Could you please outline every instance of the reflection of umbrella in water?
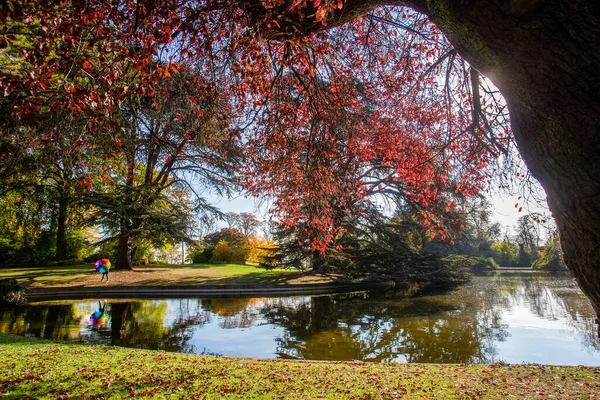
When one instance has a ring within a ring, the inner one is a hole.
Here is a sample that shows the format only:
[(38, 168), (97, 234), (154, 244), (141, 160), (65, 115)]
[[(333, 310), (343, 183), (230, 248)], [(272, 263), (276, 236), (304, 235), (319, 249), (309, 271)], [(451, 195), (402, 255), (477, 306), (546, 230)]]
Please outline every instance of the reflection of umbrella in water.
[(94, 312), (90, 316), (90, 324), (94, 326), (100, 326), (104, 324), (106, 320), (106, 315), (105, 313), (106, 303), (103, 308), (99, 301), (99, 310)]

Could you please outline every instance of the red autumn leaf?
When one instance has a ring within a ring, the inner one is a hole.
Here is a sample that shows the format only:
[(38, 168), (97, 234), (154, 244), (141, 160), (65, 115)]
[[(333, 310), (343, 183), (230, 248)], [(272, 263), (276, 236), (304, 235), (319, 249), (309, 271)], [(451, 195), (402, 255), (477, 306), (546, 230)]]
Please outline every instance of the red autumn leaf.
[(88, 60), (87, 59), (82, 62), (82, 68), (85, 70), (89, 70), (93, 68), (93, 64)]

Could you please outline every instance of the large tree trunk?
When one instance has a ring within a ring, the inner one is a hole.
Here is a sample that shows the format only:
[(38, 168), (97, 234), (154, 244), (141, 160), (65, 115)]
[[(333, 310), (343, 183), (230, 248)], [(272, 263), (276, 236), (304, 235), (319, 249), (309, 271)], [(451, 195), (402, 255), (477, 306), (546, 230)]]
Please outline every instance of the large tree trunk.
[(59, 205), (57, 227), (56, 246), (55, 259), (59, 261), (67, 258), (66, 230), (66, 226), (68, 203), (68, 198), (65, 193), (61, 193), (59, 200)]
[[(133, 224), (130, 218), (129, 212), (125, 212), (120, 218), (120, 226), (119, 239), (117, 251), (115, 269), (120, 270), (133, 270), (132, 255), (132, 236)], [(124, 199), (123, 208), (128, 211), (134, 203), (134, 198), (133, 194), (134, 182), (135, 160), (134, 156), (135, 152), (135, 149), (129, 149), (127, 158), (128, 160), (127, 179), (125, 188), (126, 192)]]
[(319, 274), (323, 272), (324, 262), (324, 256), (318, 251), (314, 251), (312, 254), (312, 263), (311, 267), (312, 273), (317, 274)]
[(131, 228), (126, 218), (122, 218), (121, 223), (119, 239), (116, 258), (115, 263), (115, 269), (120, 270), (133, 270), (131, 248)]

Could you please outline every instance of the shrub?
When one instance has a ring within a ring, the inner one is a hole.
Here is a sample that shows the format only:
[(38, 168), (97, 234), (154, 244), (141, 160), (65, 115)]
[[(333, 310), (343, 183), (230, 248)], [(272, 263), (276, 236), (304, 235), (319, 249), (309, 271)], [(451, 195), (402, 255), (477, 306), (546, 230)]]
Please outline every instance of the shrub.
[(213, 256), (214, 247), (209, 247), (202, 250), (199, 250), (193, 253), (191, 257), (192, 261), (194, 264), (201, 263), (206, 263), (210, 262), (210, 261)]
[(213, 255), (209, 262), (213, 264), (225, 264), (226, 262), (223, 258), (217, 255)]
[(213, 252), (213, 259), (215, 256), (218, 257), (225, 262), (230, 263), (245, 263), (246, 260), (251, 249), (247, 246), (230, 246), (227, 241), (221, 240), (217, 244)]
[(6, 279), (0, 280), (0, 304), (23, 304), (25, 301), (25, 288), (18, 284), (17, 280), (13, 278)]
[(486, 257), (477, 257), (481, 264), (479, 265), (474, 266), (474, 268), (487, 269), (498, 269), (499, 265), (497, 264), (493, 258), (489, 257), (485, 258)]
[(516, 264), (516, 255), (515, 251), (511, 245), (508, 242), (504, 241), (500, 243), (494, 243), (492, 246), (492, 256), (496, 262), (502, 266), (508, 266)]
[(67, 256), (70, 258), (76, 258), (81, 260), (91, 255), (94, 251), (94, 247), (86, 237), (80, 232), (72, 232), (67, 235), (66, 239), (67, 249)]
[[(117, 252), (118, 242), (115, 240), (110, 240), (101, 244), (100, 248), (98, 250), (97, 254), (101, 255), (102, 257), (112, 259), (116, 257)], [(96, 257), (96, 259), (94, 261), (98, 259)]]
[(230, 261), (232, 257), (232, 251), (227, 241), (223, 240), (220, 240), (216, 245), (213, 252), (213, 258), (217, 257), (222, 260)]
[(12, 245), (10, 240), (6, 238), (0, 238), (0, 263), (4, 263), (10, 260), (13, 256), (15, 250), (13, 245)]
[(250, 251), (250, 247), (233, 247), (232, 250), (232, 254), (230, 262), (236, 263), (245, 264), (248, 257)]
[(42, 231), (39, 237), (36, 242), (32, 252), (30, 254), (28, 251), (28, 255), (32, 261), (44, 261), (53, 260), (55, 256), (56, 250), (56, 236), (54, 232), (48, 231)]
[(328, 254), (322, 258), (322, 263), (319, 269), (321, 272), (328, 273), (341, 273), (350, 275), (356, 272), (358, 267), (354, 261), (342, 253), (333, 251)]
[(532, 265), (533, 269), (552, 271), (567, 270), (562, 258), (560, 246), (558, 242), (558, 238), (554, 236), (549, 240), (540, 253), (540, 258), (535, 261)]
[[(246, 261), (251, 264), (256, 265), (261, 265), (267, 262), (267, 260), (272, 260), (280, 251), (279, 247), (272, 241), (254, 237), (249, 238), (250, 248), (248, 256)], [(276, 264), (268, 266), (271, 268), (278, 266)]]
[(103, 258), (109, 258), (110, 260), (110, 257), (106, 257), (98, 253), (93, 253), (84, 258), (83, 259), (84, 262), (89, 263), (96, 262), (98, 259)]
[(489, 257), (488, 258), (472, 256), (452, 254), (443, 258), (442, 261), (456, 267), (471, 270), (490, 270), (499, 268), (499, 265), (495, 261), (495, 260)]
[[(76, 258), (71, 258), (66, 260), (52, 261), (45, 264), (45, 265), (52, 266), (72, 266), (85, 264), (86, 263), (81, 260)], [(98, 257), (101, 258), (105, 258), (103, 257)], [(97, 259), (93, 261), (97, 261)]]

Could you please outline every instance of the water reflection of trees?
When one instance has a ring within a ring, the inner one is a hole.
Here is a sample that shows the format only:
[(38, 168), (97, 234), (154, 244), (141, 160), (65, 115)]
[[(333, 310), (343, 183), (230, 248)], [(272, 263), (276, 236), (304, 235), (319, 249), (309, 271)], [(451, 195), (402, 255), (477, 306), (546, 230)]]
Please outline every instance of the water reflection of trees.
[(411, 362), (489, 363), (497, 360), (497, 343), (506, 339), (509, 329), (502, 321), (502, 314), (518, 306), (528, 307), (533, 315), (550, 320), (560, 320), (582, 339), (582, 344), (594, 351), (600, 349), (590, 305), (570, 277), (531, 274), (524, 276), (511, 276), (481, 277), (449, 294), (401, 300), (383, 300), (361, 295), (306, 298), (295, 303), (275, 301), (263, 309), (268, 321), (286, 327), (286, 333), (277, 339), (280, 357), (332, 360), (366, 360), (377, 361), (404, 360)]
[(107, 312), (109, 318), (108, 322), (100, 326), (92, 326), (89, 322), (89, 313), (83, 315), (74, 304), (60, 305), (31, 305), (0, 310), (0, 333), (9, 333), (58, 340), (77, 340), (85, 343), (108, 344), (130, 347), (182, 352), (195, 352), (194, 346), (189, 343), (195, 326), (201, 325), (210, 320), (211, 313), (204, 310), (197, 299), (183, 299), (169, 302), (178, 308), (174, 313), (174, 318), (168, 325), (166, 321), (169, 301), (156, 300), (108, 303)]
[(329, 297), (315, 297), (296, 304), (273, 302), (264, 308), (267, 319), (286, 328), (286, 333), (278, 339), (280, 356), (285, 357), (330, 360), (406, 361), (430, 363), (437, 362), (480, 363), (492, 361), (495, 354), (494, 343), (505, 338), (506, 328), (498, 323), (498, 318), (491, 313), (492, 321), (481, 321), (476, 307), (471, 304), (453, 305), (438, 301), (435, 297), (405, 300), (390, 300), (372, 299), (354, 295)]
[(214, 298), (210, 299), (202, 299), (201, 303), (203, 308), (221, 317), (219, 324), (220, 329), (227, 329), (248, 328), (255, 325), (262, 316), (256, 307), (269, 299), (262, 298)]
[(248, 328), (260, 324), (271, 324), (283, 327), (285, 331), (276, 338), (280, 357), (331, 360), (355, 360), (424, 362), (485, 363), (497, 361), (497, 343), (506, 339), (508, 330), (502, 319), (503, 313), (524, 306), (536, 317), (559, 321), (581, 339), (581, 344), (594, 352), (600, 350), (589, 303), (569, 276), (526, 275), (477, 277), (469, 284), (449, 293), (409, 299), (396, 299), (363, 294), (269, 299), (233, 298), (121, 301), (108, 302), (106, 310), (108, 317), (104, 325), (90, 326), (89, 316), (97, 307), (97, 303), (33, 305), (0, 309), (0, 333), (11, 333), (60, 340), (77, 340), (89, 343), (102, 343), (122, 346), (196, 353), (204, 351), (193, 337), (198, 327), (209, 323), (216, 324), (222, 329)]
[(168, 302), (161, 300), (118, 303), (111, 304), (110, 311), (111, 321), (110, 340), (111, 344), (120, 346), (192, 353), (195, 351), (194, 346), (189, 343), (193, 335), (194, 326), (202, 325), (210, 320), (210, 314), (204, 311), (195, 299), (183, 299), (171, 302), (177, 304), (178, 308), (175, 318), (170, 324), (166, 324)]
[(582, 345), (592, 350), (600, 350), (600, 341), (596, 332), (598, 328), (594, 321), (594, 312), (588, 299), (583, 295), (571, 276), (563, 273), (549, 274), (533, 274), (508, 276), (497, 276), (491, 280), (482, 280), (482, 285), (500, 285), (496, 290), (500, 293), (501, 298), (496, 307), (500, 306), (505, 310), (510, 310), (517, 306), (527, 307), (533, 315), (549, 320), (560, 321), (579, 337), (582, 338)]
[(78, 337), (80, 324), (80, 320), (73, 312), (71, 305), (53, 305), (51, 306), (36, 306), (38, 307), (24, 306), (11, 307), (3, 308), (0, 312), (0, 333), (7, 333), (37, 337), (58, 340), (73, 340)]

